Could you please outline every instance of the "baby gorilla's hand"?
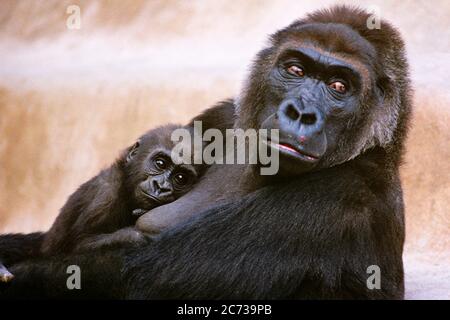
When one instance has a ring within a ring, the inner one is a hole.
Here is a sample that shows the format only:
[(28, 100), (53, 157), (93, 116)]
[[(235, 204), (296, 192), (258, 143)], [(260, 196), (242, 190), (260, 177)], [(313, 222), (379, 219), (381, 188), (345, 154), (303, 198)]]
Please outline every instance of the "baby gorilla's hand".
[(151, 240), (145, 235), (134, 227), (127, 227), (110, 234), (104, 234), (98, 235), (91, 237), (85, 239), (79, 243), (75, 250), (78, 251), (83, 251), (95, 249), (103, 247), (121, 246), (125, 244), (127, 245), (138, 246), (143, 245), (147, 243)]
[(147, 243), (149, 240), (143, 233), (136, 229), (132, 227), (128, 227), (130, 228), (126, 228), (116, 231), (114, 234), (114, 241), (115, 241), (123, 243), (127, 243), (138, 246)]
[(132, 215), (136, 217), (140, 217), (141, 216), (147, 212), (148, 212), (148, 210), (142, 209), (136, 209), (132, 211)]

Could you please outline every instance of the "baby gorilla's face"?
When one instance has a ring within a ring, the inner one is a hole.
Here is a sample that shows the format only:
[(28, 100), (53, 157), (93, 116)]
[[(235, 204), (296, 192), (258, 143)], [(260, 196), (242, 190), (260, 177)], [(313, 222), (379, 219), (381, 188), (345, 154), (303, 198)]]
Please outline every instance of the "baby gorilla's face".
[(184, 164), (178, 165), (174, 164), (171, 159), (170, 154), (167, 150), (160, 149), (152, 152), (142, 162), (141, 167), (142, 173), (134, 191), (136, 206), (140, 209), (144, 209), (148, 210), (173, 201), (177, 199), (189, 191), (197, 179), (197, 173), (193, 166)]

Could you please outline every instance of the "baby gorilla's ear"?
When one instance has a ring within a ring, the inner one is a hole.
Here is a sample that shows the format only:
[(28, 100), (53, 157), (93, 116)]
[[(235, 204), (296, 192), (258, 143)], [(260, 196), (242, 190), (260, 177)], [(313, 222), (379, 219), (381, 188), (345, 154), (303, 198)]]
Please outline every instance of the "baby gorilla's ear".
[(126, 158), (126, 162), (130, 162), (135, 156), (137, 153), (140, 146), (140, 141), (138, 141), (131, 147), (130, 147)]

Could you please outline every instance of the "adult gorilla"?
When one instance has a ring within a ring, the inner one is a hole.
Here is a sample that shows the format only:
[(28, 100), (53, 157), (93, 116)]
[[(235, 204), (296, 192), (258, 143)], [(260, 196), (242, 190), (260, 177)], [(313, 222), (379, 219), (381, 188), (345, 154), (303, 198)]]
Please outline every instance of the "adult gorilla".
[[(398, 170), (400, 164), (410, 107), (409, 84), (403, 43), (398, 34), (388, 23), (382, 22), (381, 29), (368, 30), (369, 13), (346, 7), (335, 7), (330, 10), (316, 12), (272, 35), (270, 45), (258, 54), (246, 85), (236, 104), (236, 128), (280, 128), (280, 144), (271, 146), (280, 149), (283, 180), (249, 193), (241, 192), (242, 185), (232, 180), (246, 172), (232, 166), (212, 167), (203, 183), (183, 200), (183, 207), (173, 207), (197, 217), (162, 232), (153, 243), (136, 249), (124, 248), (83, 255), (18, 264), (11, 269), (17, 277), (3, 293), (7, 296), (63, 296), (147, 298), (402, 298), (404, 292), (402, 254), (404, 235), (403, 202)], [(66, 287), (66, 267), (75, 263), (82, 268), (82, 290), (69, 291)], [(367, 286), (367, 267), (377, 265), (381, 270), (381, 288), (370, 290)], [(220, 185), (225, 185), (231, 192), (220, 205), (214, 206)], [(139, 223), (141, 227), (151, 229), (156, 220), (149, 215)], [(311, 170), (297, 178), (286, 176), (289, 172), (299, 173), (306, 168)], [(211, 208), (203, 212), (199, 205)]]

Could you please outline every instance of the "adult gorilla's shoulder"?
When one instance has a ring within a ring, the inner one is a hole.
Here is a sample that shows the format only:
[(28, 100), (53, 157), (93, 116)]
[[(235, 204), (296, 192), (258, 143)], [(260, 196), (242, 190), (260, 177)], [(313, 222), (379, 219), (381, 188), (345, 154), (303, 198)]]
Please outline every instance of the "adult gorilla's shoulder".
[[(119, 294), (131, 298), (402, 298), (404, 290), (402, 255), (404, 237), (403, 202), (398, 170), (400, 163), (410, 110), (408, 70), (402, 41), (397, 31), (385, 21), (381, 21), (381, 29), (368, 29), (366, 24), (371, 15), (359, 9), (339, 6), (311, 14), (272, 35), (269, 45), (258, 53), (244, 89), (234, 105), (226, 104), (225, 114), (236, 116), (235, 127), (280, 129), (280, 145), (280, 166), (283, 170), (283, 179), (276, 184), (263, 187), (242, 197), (200, 213), (186, 223), (162, 233), (154, 243), (138, 249), (124, 249), (115, 255), (110, 252), (95, 252), (99, 262), (103, 258), (113, 259), (103, 268), (91, 258), (92, 253), (49, 262), (50, 271), (37, 272), (33, 264), (22, 266), (17, 278), (8, 294), (15, 295), (26, 293), (32, 283), (39, 294), (53, 295), (52, 287), (65, 283), (66, 275), (60, 272), (67, 263), (80, 265), (89, 281), (78, 294), (87, 295), (100, 291), (103, 296), (112, 295), (110, 289), (120, 287)], [(381, 269), (381, 288), (371, 289), (367, 286), (368, 268), (375, 265)], [(121, 281), (108, 285), (104, 272), (122, 269)], [(227, 179), (227, 165), (221, 175), (223, 180), (215, 183), (233, 186)]]

